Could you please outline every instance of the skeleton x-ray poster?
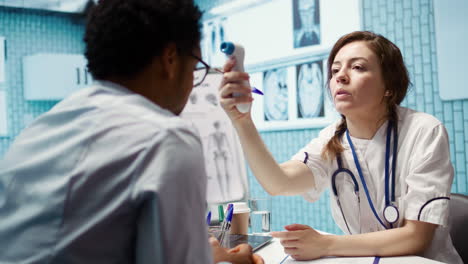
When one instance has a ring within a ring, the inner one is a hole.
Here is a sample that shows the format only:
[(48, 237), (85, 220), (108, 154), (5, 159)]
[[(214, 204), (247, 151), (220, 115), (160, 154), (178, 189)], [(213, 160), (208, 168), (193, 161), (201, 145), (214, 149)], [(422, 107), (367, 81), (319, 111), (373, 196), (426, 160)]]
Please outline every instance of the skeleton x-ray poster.
[(207, 195), (207, 202), (211, 204), (220, 203), (244, 199), (247, 192), (247, 182), (246, 169), (243, 155), (237, 135), (228, 117), (220, 105), (218, 91), (222, 75), (217, 73), (210, 73), (206, 78), (202, 84), (194, 88), (190, 96), (186, 106), (181, 116), (193, 123), (199, 132), (202, 141), (205, 161), (206, 170), (208, 178)]

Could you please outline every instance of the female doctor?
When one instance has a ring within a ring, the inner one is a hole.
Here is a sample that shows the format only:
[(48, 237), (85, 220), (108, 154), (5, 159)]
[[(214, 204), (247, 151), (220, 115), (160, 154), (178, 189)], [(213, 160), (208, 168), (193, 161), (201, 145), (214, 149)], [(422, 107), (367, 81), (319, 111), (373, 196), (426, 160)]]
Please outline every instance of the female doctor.
[[(270, 233), (281, 240), (285, 252), (297, 260), (315, 259), (325, 256), (385, 256), (418, 255), (448, 263), (463, 263), (452, 244), (448, 228), (448, 205), (453, 177), (453, 168), (450, 161), (447, 133), (442, 123), (432, 116), (399, 106), (405, 96), (410, 83), (407, 70), (398, 47), (382, 36), (369, 32), (354, 32), (340, 38), (331, 51), (328, 61), (328, 85), (336, 110), (343, 116), (340, 121), (323, 129), (320, 134), (288, 161), (278, 165), (263, 143), (249, 113), (240, 113), (234, 105), (252, 101), (249, 88), (242, 84), (250, 78), (247, 73), (230, 71), (235, 64), (232, 59), (224, 65), (225, 74), (220, 89), (221, 103), (234, 125), (253, 173), (265, 190), (272, 195), (302, 195), (311, 202), (316, 201), (325, 188), (331, 188), (331, 207), (334, 220), (346, 235), (322, 235), (309, 226), (296, 224), (285, 226), (286, 231)], [(247, 96), (232, 97), (233, 92), (243, 93)]]

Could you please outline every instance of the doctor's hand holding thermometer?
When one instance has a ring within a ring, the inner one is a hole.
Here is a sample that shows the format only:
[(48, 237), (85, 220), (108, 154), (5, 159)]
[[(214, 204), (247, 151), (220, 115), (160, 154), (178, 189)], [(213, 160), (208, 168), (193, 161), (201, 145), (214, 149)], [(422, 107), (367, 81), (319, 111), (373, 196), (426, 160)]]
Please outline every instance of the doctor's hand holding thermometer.
[[(235, 64), (233, 66), (231, 70), (235, 72), (244, 72), (244, 62), (245, 52), (243, 46), (229, 42), (223, 42), (220, 47), (221, 51), (227, 55), (231, 59), (235, 60)], [(249, 112), (251, 107), (251, 103), (240, 103), (235, 106), (241, 113), (245, 113)], [(233, 93), (233, 97), (238, 97), (247, 96), (242, 93)], [(240, 83), (246, 86), (250, 86), (249, 82), (246, 80)]]
[[(229, 97), (232, 104), (229, 110), (231, 113), (230, 117), (235, 118), (243, 116), (250, 112), (251, 106), (253, 99), (251, 94), (254, 93), (262, 95), (264, 94), (262, 92), (254, 87), (250, 87), (249, 79), (249, 75), (244, 72), (244, 63), (245, 51), (242, 45), (231, 42), (223, 42), (220, 47), (220, 51), (226, 55), (227, 61), (223, 69), (225, 78), (224, 77), (222, 87), (226, 82), (226, 78), (237, 78), (236, 83), (230, 83), (232, 90), (226, 91), (230, 94), (224, 94), (224, 98)], [(237, 111), (238, 115), (235, 115)]]
[(278, 164), (265, 146), (249, 114), (237, 111), (235, 106), (240, 103), (248, 103), (252, 100), (249, 96), (233, 97), (236, 93), (249, 94), (248, 75), (242, 72), (231, 71), (235, 62), (230, 60), (225, 65), (225, 73), (220, 90), (221, 104), (230, 118), (238, 134), (248, 163), (258, 181), (270, 195), (301, 195), (313, 203), (327, 187), (331, 188), (330, 204), (334, 220), (345, 235), (324, 235), (308, 226), (296, 224), (285, 226), (286, 231), (272, 232), (271, 235), (280, 239), (286, 253), (299, 260), (313, 259), (325, 256), (384, 256), (417, 255), (448, 263), (463, 263), (452, 244), (448, 231), (448, 206), (453, 178), (453, 168), (451, 164), (447, 132), (441, 122), (431, 115), (399, 106), (405, 97), (410, 82), (408, 73), (399, 48), (383, 36), (364, 31), (357, 31), (343, 36), (335, 44), (330, 53), (327, 65), (327, 83), (335, 108), (341, 115), (342, 119), (325, 128), (313, 139), (288, 161)]

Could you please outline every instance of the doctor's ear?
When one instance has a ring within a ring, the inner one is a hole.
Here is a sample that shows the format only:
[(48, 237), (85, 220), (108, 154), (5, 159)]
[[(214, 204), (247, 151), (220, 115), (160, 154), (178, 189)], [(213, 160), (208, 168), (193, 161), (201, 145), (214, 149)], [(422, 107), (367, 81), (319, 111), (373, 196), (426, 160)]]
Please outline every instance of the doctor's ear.
[(387, 97), (392, 95), (392, 92), (390, 90), (386, 90), (385, 94), (383, 95)]

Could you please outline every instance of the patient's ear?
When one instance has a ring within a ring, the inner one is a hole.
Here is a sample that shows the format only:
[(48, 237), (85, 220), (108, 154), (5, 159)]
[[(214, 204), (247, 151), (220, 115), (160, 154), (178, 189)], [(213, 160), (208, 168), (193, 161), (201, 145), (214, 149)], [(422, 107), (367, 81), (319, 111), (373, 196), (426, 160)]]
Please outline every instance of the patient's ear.
[(162, 72), (167, 79), (172, 79), (176, 77), (177, 75), (178, 66), (179, 62), (179, 56), (176, 45), (173, 43), (169, 43), (163, 50), (160, 57), (161, 59)]

